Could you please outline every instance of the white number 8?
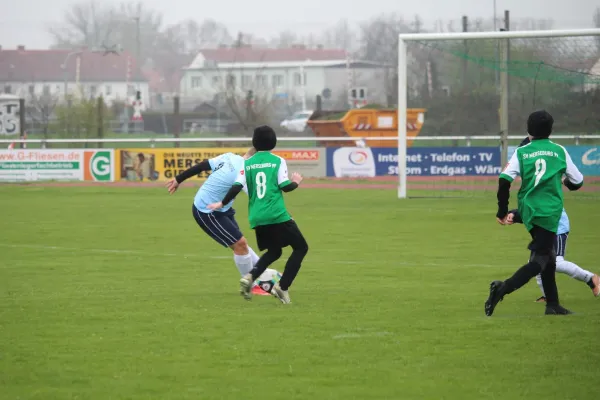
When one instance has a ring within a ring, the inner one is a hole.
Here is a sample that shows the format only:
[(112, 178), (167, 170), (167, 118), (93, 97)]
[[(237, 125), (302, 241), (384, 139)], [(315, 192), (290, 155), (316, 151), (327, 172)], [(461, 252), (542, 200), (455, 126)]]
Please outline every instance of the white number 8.
[(263, 199), (266, 193), (266, 174), (263, 172), (259, 172), (256, 176), (256, 186), (257, 184), (256, 190), (258, 199)]
[(545, 174), (546, 170), (546, 161), (543, 159), (537, 159), (535, 163), (535, 180), (534, 187), (538, 185), (543, 175)]

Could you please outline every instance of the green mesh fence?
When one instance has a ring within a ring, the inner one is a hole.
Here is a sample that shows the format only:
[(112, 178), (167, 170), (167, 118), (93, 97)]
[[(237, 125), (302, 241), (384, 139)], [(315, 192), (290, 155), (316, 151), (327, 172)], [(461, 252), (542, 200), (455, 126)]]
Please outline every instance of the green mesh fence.
[(504, 88), (501, 84), (501, 74), (506, 72), (509, 78), (509, 123), (511, 135), (525, 131), (523, 125), (526, 117), (533, 109), (546, 108), (556, 115), (556, 131), (564, 134), (600, 133), (600, 44), (596, 37), (570, 37), (566, 38), (514, 39), (509, 40), (509, 58), (507, 63), (502, 57), (507, 40), (486, 39), (482, 40), (408, 42), (407, 46), (409, 107), (422, 107), (427, 109), (426, 120), (421, 135), (496, 135), (500, 133), (499, 118), (500, 97)]

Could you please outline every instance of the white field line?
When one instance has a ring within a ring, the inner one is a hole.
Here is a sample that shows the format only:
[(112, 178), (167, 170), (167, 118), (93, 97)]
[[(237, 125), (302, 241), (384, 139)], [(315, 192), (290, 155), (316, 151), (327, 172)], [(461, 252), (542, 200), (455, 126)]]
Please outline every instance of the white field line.
[[(50, 250), (57, 251), (67, 251), (81, 253), (94, 253), (131, 255), (143, 257), (170, 257), (216, 259), (231, 259), (231, 256), (209, 256), (201, 254), (167, 253), (158, 253), (136, 250), (112, 249), (98, 249), (42, 245), (28, 244), (12, 244), (0, 243), (0, 247), (18, 249)], [(513, 267), (517, 269), (518, 265), (502, 265), (480, 264), (441, 263), (431, 262), (390, 261), (386, 262), (376, 261), (377, 264), (389, 264), (394, 266), (405, 267), (425, 266), (426, 267), (439, 267), (458, 266), (468, 268), (508, 268)], [(335, 264), (348, 265), (366, 265), (367, 261), (353, 260), (335, 260), (330, 262)]]

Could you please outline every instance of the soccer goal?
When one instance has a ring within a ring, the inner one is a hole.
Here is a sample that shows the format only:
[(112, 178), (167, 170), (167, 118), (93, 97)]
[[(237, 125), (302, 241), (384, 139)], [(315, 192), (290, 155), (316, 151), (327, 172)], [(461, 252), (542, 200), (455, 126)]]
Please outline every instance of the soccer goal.
[[(531, 111), (544, 108), (555, 117), (554, 140), (562, 145), (577, 147), (570, 153), (580, 160), (587, 147), (600, 144), (600, 29), (580, 30), (528, 31), (406, 34), (399, 35), (398, 57), (398, 197), (431, 196), (438, 197), (487, 195), (496, 188), (497, 176), (514, 149), (526, 135), (526, 118)], [(407, 109), (425, 108), (424, 124), (416, 137), (407, 128)]]

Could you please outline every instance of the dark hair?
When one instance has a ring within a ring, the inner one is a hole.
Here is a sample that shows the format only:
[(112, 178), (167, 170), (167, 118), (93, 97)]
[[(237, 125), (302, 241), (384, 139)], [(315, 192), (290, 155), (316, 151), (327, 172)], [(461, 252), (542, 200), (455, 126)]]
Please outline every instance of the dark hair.
[(277, 141), (276, 132), (270, 127), (265, 125), (255, 128), (253, 135), (252, 142), (253, 147), (258, 151), (269, 151), (275, 148)]
[(544, 110), (540, 110), (534, 112), (530, 114), (527, 123), (527, 132), (535, 138), (548, 138), (552, 132), (553, 125), (554, 121), (552, 116), (548, 112)]

